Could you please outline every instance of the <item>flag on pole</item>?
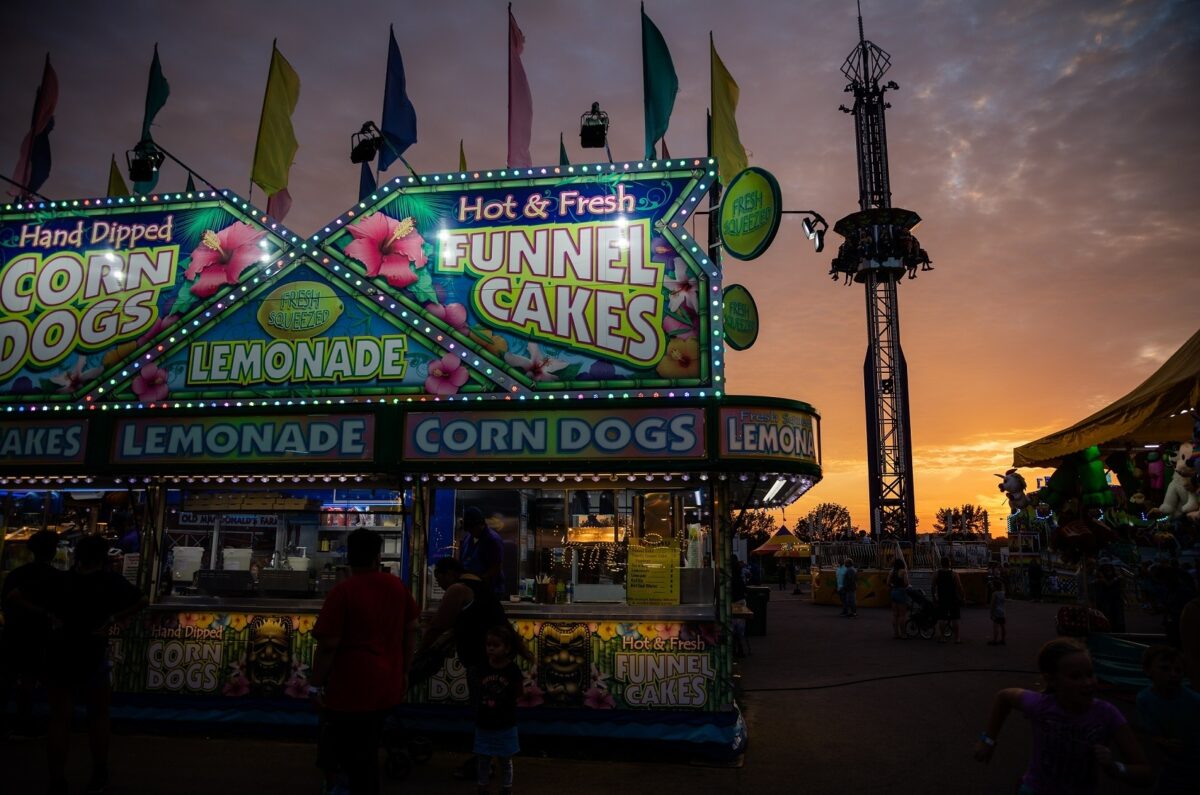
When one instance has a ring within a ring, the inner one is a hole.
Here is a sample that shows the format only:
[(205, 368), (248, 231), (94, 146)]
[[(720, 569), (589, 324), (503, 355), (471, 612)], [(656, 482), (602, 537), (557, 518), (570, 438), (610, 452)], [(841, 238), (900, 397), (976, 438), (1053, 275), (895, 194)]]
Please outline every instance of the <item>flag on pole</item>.
[(267, 212), (281, 222), (291, 205), (291, 198), (287, 191), (289, 171), (298, 147), (290, 117), (297, 104), (300, 90), (300, 81), (298, 75), (274, 44), (256, 144), (251, 178), (268, 196)]
[(359, 201), (362, 202), (376, 190), (377, 184), (369, 162), (363, 162), (361, 166), (359, 192)]
[(712, 154), (717, 158), (722, 182), (726, 183), (748, 166), (745, 150), (740, 141), (735, 114), (739, 96), (739, 88), (719, 57), (710, 31), (711, 66), (710, 81), (711, 85), (712, 133)]
[(196, 189), (192, 173), (189, 170), (185, 190), (187, 192), (195, 192)]
[(562, 131), (560, 132), (560, 141), (559, 164), (561, 166), (571, 165), (566, 150)]
[(464, 172), (467, 171), (467, 162), (465, 154), (463, 139), (460, 139), (458, 166), (460, 172)]
[(381, 131), (389, 146), (385, 145), (379, 150), (379, 172), (384, 171), (417, 140), (417, 120), (415, 110), (406, 93), (406, 79), (401, 55), (391, 26), (388, 31), (390, 36)]
[[(30, 128), (23, 140), (13, 178), (14, 181), (35, 192), (43, 185), (48, 176), (51, 166), (49, 135), (54, 126), (54, 113), (58, 96), (58, 80), (47, 53), (41, 82), (37, 90)], [(18, 199), (24, 197), (24, 189), (13, 187), (9, 192)]]
[(123, 177), (115, 159), (115, 154), (113, 154), (110, 164), (110, 169), (106, 197), (123, 197), (131, 195)]
[(668, 48), (660, 31), (645, 13), (643, 4), (641, 14), (645, 136), (645, 159), (656, 159), (655, 148), (656, 142), (665, 135), (679, 86), (678, 80)]
[[(152, 141), (151, 126), (156, 115), (166, 103), (170, 90), (169, 85), (163, 73), (156, 45), (150, 68), (141, 136), (139, 142)], [(151, 180), (133, 183), (134, 192), (140, 195), (147, 194), (154, 190), (158, 181), (159, 173), (156, 169)]]
[(532, 165), (530, 149), (533, 110), (529, 84), (521, 60), (525, 39), (512, 14), (510, 2), (509, 7), (509, 71), (508, 94), (508, 143), (507, 166), (512, 167), (528, 167)]

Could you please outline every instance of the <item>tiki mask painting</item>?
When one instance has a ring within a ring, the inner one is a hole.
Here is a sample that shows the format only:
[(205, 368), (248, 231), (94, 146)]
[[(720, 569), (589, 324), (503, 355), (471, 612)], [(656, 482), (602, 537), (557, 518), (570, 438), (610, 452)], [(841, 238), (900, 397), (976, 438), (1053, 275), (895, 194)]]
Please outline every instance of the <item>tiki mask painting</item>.
[(591, 668), (591, 633), (586, 624), (566, 624), (544, 623), (540, 629), (538, 647), (538, 679), (547, 702), (557, 705), (578, 705), (582, 703), (584, 691), (588, 688)]
[(252, 690), (261, 695), (274, 695), (282, 692), (291, 671), (291, 643), (292, 625), (290, 616), (260, 617), (255, 618), (250, 625), (248, 660), (248, 676)]

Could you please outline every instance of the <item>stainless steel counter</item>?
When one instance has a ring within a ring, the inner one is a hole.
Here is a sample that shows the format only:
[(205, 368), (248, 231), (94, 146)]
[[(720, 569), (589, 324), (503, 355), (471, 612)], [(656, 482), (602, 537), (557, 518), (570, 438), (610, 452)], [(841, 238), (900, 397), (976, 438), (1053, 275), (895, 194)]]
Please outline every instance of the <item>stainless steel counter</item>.
[(150, 610), (177, 612), (182, 611), (288, 613), (319, 612), (324, 602), (323, 595), (305, 599), (298, 598), (250, 597), (221, 597), (205, 595), (197, 596), (175, 596), (167, 597), (151, 605)]

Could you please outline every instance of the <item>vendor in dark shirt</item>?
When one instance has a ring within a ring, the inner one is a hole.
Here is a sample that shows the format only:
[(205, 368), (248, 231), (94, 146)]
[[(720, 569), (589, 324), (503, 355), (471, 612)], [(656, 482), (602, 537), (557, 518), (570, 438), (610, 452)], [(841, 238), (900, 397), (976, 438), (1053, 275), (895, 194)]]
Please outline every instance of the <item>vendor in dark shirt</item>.
[(483, 512), (479, 508), (472, 506), (466, 508), (463, 513), (463, 528), (466, 532), (459, 553), (459, 559), (467, 573), (476, 575), (486, 583), (495, 594), (502, 597), (506, 595), (505, 583), (503, 571), (503, 543), (498, 533), (487, 525)]

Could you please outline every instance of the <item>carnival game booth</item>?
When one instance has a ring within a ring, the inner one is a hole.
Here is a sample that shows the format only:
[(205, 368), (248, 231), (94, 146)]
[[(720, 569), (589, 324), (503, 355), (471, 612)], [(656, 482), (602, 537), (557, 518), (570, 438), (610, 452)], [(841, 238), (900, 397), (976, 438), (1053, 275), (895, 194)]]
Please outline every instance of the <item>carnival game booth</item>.
[[(117, 699), (125, 714), (164, 719), (312, 723), (305, 699), (314, 620), (325, 592), (344, 575), (343, 536), (360, 525), (382, 533), (388, 567), (408, 581), (427, 610), (437, 601), (428, 566), (455, 547), (458, 515), (466, 504), (481, 504), (504, 539), (512, 615), (538, 655), (530, 681), (528, 731), (660, 738), (735, 747), (741, 736), (729, 675), (728, 527), (737, 510), (790, 503), (820, 479), (819, 417), (802, 402), (725, 395), (722, 273), (686, 225), (716, 174), (712, 160), (682, 160), (398, 177), (305, 241), (230, 192), (8, 205), (0, 218), (5, 247), (0, 268), (0, 488), (23, 495), (74, 489), (127, 493), (141, 545), (129, 574), (151, 595), (152, 609), (112, 633)], [(461, 672), (450, 660), (412, 706), (429, 725), (468, 726)], [(88, 531), (111, 518), (102, 506)]]

